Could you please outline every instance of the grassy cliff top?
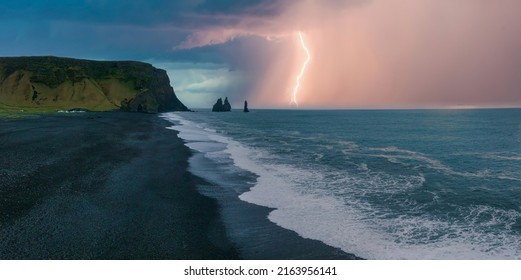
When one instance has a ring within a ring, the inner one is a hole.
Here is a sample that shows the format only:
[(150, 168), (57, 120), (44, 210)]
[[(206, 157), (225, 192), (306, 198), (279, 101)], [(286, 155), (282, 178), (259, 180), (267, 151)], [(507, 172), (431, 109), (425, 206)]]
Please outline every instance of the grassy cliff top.
[(141, 86), (145, 87), (151, 80), (156, 73), (164, 70), (154, 68), (151, 64), (134, 61), (99, 61), (49, 56), (29, 56), (25, 57), (0, 57), (0, 69), (2, 69), (0, 76), (0, 82), (13, 73), (20, 70), (28, 71), (32, 73), (31, 82), (42, 83), (54, 87), (63, 83), (68, 78), (72, 80), (76, 80), (84, 77), (88, 77), (96, 79), (104, 79), (113, 78), (125, 81), (136, 79), (137, 86)]
[(148, 63), (133, 61), (99, 61), (49, 56), (29, 56), (25, 57), (0, 57), (0, 107), (22, 109), (33, 111), (55, 111), (59, 109), (83, 108), (95, 111), (104, 111), (119, 110), (137, 112), (149, 112), (182, 111), (188, 110), (177, 98), (173, 89), (166, 71), (154, 67)]

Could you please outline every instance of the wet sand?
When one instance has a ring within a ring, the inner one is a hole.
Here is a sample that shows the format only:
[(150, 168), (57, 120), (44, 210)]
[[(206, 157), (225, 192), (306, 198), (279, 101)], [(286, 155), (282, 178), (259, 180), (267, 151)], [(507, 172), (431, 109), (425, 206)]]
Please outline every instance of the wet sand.
[(13, 119), (0, 119), (0, 259), (235, 259), (239, 256), (237, 250), (227, 238), (219, 214), (219, 206), (215, 200), (199, 194), (195, 186), (201, 181), (187, 172), (187, 162), (190, 152), (172, 130), (164, 129), (171, 124), (154, 115), (121, 113), (80, 113), (76, 114), (52, 114), (33, 118)]

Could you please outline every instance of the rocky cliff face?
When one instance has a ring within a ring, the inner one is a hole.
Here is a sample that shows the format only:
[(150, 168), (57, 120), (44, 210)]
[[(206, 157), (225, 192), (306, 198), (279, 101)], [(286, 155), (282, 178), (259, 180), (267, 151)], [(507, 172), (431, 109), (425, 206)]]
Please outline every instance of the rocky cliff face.
[(53, 57), (9, 57), (0, 59), (0, 107), (8, 108), (45, 111), (68, 110), (74, 108), (82, 108), (95, 111), (103, 111), (120, 110), (136, 112), (147, 112), (184, 111), (189, 110), (177, 98), (172, 88), (166, 71), (158, 69), (147, 63), (128, 61), (95, 61)]

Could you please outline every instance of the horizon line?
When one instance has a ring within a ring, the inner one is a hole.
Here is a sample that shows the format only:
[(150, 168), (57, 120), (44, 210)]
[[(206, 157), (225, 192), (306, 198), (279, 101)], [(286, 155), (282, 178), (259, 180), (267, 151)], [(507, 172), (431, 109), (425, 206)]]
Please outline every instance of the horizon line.
[[(336, 111), (347, 110), (351, 111), (362, 110), (372, 110), (376, 111), (381, 110), (419, 110), (483, 110), (506, 109), (521, 109), (521, 105), (519, 106), (494, 106), (472, 107), (404, 107), (400, 108), (395, 107), (383, 108), (370, 107), (362, 108), (302, 108), (280, 107), (250, 107), (249, 110), (280, 110), (303, 111), (321, 111), (319, 110), (328, 111)], [(188, 109), (195, 110), (207, 110), (205, 109), (211, 110), (211, 107), (194, 107)], [(242, 108), (237, 107), (236, 109), (232, 108), (232, 110), (242, 110)]]

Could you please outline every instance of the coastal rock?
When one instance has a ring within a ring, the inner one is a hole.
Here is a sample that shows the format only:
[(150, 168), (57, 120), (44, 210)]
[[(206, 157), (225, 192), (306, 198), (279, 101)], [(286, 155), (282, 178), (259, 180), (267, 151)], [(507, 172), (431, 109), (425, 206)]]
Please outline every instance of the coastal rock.
[(212, 110), (212, 112), (227, 112), (231, 111), (231, 106), (227, 98), (228, 97), (226, 97), (223, 104), (222, 98), (218, 98), (217, 102), (213, 105)]
[(223, 110), (223, 102), (221, 98), (218, 98), (218, 99), (215, 104), (214, 104), (212, 108), (212, 112), (222, 112)]
[(223, 111), (227, 112), (231, 111), (231, 106), (226, 96), (223, 106)]
[(244, 103), (244, 107), (243, 112), (249, 112), (248, 106), (248, 102), (246, 100)]
[(188, 111), (187, 107), (179, 100), (170, 84), (169, 78), (165, 70), (158, 69), (147, 63), (131, 61), (96, 61), (47, 56), (43, 57), (8, 57), (0, 58), (0, 107), (15, 108), (22, 108), (30, 110), (49, 111), (69, 110), (73, 108), (83, 108), (90, 111), (109, 111), (120, 110), (132, 112), (138, 112), (153, 113), (171, 111)]

